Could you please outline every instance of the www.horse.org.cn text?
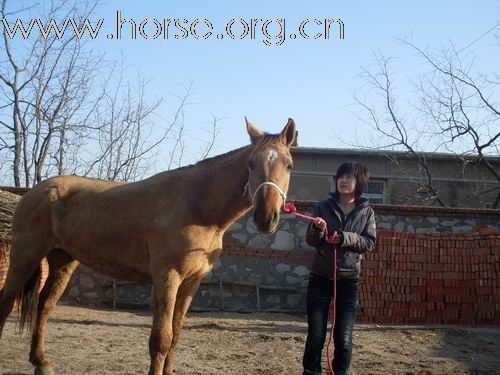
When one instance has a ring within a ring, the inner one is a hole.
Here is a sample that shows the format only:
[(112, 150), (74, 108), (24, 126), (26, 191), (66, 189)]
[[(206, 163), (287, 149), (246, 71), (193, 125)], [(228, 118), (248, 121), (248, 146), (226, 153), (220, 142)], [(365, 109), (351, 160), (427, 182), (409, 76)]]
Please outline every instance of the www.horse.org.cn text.
[(193, 20), (182, 18), (145, 18), (139, 21), (124, 17), (120, 11), (116, 11), (114, 24), (108, 29), (113, 31), (106, 34), (101, 32), (106, 20), (102, 18), (92, 22), (87, 19), (76, 21), (71, 18), (59, 20), (51, 19), (47, 21), (37, 19), (9, 21), (1, 18), (1, 23), (7, 37), (11, 39), (17, 37), (25, 38), (40, 36), (45, 39), (52, 38), (62, 39), (69, 36), (75, 36), (79, 39), (89, 37), (93, 39), (103, 36), (108, 40), (159, 40), (184, 40), (188, 39), (203, 40), (215, 39), (220, 40), (256, 40), (267, 46), (279, 46), (288, 40), (344, 40), (344, 23), (339, 19), (304, 19), (292, 26), (284, 19), (234, 18), (217, 28), (211, 21), (205, 18), (197, 18)]

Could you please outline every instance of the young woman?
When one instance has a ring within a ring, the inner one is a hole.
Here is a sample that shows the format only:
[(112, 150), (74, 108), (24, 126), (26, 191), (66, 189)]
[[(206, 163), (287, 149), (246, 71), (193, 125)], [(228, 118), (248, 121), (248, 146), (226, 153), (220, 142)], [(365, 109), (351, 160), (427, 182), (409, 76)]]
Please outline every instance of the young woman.
[(360, 197), (367, 187), (369, 176), (366, 166), (353, 162), (346, 162), (339, 167), (336, 173), (336, 190), (329, 198), (318, 203), (313, 215), (318, 218), (307, 227), (306, 242), (317, 249), (311, 270), (308, 288), (307, 299), (308, 334), (303, 359), (303, 374), (321, 374), (321, 358), (327, 331), (329, 308), (333, 292), (333, 268), (334, 264), (332, 244), (325, 241), (325, 235), (337, 232), (336, 285), (336, 318), (334, 330), (334, 356), (332, 366), (336, 375), (349, 374), (352, 351), (352, 334), (357, 306), (359, 301), (358, 286), (361, 269), (362, 254), (374, 249), (376, 237), (375, 215), (366, 198)]

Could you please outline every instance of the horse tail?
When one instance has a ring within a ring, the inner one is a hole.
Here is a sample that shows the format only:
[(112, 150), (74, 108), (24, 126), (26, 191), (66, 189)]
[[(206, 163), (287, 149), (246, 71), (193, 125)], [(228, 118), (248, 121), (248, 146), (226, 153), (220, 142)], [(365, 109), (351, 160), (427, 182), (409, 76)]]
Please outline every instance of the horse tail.
[(19, 329), (19, 333), (23, 333), (26, 328), (32, 334), (36, 322), (38, 305), (39, 295), (39, 289), (41, 278), (41, 269), (39, 265), (24, 286), (19, 297), (20, 304)]

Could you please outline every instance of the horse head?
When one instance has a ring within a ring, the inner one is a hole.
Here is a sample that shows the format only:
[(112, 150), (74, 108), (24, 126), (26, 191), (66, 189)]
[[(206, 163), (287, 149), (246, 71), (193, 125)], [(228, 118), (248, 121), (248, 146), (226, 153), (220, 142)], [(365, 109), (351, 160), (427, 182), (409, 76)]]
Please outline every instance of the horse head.
[(246, 192), (254, 207), (254, 222), (258, 230), (265, 233), (272, 233), (276, 230), (280, 216), (280, 211), (285, 202), (293, 163), (289, 148), (295, 144), (296, 135), (295, 122), (290, 118), (280, 134), (271, 134), (263, 133), (245, 118), (248, 133), (252, 143), (253, 149), (248, 161), (249, 178), (246, 188)]

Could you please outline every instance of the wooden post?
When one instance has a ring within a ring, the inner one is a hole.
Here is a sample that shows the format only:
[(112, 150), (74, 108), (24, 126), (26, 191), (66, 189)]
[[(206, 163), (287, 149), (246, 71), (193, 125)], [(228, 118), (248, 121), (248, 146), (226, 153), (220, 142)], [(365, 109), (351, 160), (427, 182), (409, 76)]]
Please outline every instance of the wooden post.
[(113, 310), (116, 310), (116, 296), (117, 298), (116, 293), (116, 280), (114, 277), (113, 282), (113, 299), (112, 303), (113, 307)]
[(260, 295), (260, 290), (259, 283), (256, 283), (256, 290), (257, 306), (257, 311), (260, 312), (261, 312)]
[(219, 289), (220, 295), (221, 311), (225, 311), (224, 301), (224, 297), (223, 288), (222, 278), (220, 278), (219, 281)]

